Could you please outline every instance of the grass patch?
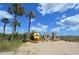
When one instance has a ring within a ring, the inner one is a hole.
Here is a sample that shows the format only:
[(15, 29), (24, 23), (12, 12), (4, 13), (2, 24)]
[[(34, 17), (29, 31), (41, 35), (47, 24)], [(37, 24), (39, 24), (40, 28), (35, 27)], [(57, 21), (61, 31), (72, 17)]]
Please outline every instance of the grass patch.
[(10, 41), (6, 40), (2, 40), (4, 41), (0, 41), (0, 52), (4, 52), (16, 50), (16, 48), (20, 46), (22, 43), (22, 41), (18, 40), (12, 40)]

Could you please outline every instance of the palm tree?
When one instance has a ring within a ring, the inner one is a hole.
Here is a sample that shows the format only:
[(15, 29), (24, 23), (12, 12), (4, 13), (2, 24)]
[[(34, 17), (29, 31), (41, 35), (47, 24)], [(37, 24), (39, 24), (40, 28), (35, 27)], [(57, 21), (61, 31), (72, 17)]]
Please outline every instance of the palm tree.
[(30, 11), (30, 12), (26, 14), (26, 17), (30, 18), (29, 19), (28, 31), (28, 40), (30, 37), (29, 38), (30, 33), (30, 29), (31, 23), (31, 19), (35, 17), (35, 15), (33, 11)]
[(11, 24), (13, 27), (13, 34), (17, 33), (16, 32), (17, 25), (19, 28), (21, 25), (20, 21), (19, 23), (18, 20), (15, 20), (11, 22)]
[(18, 22), (18, 20), (13, 20), (11, 23), (12, 27), (13, 25), (13, 29), (12, 34), (13, 32), (11, 40), (14, 38), (14, 34), (16, 33), (16, 28), (21, 26), (21, 24), (22, 23)]
[[(8, 8), (8, 12), (14, 16), (14, 23), (16, 20), (17, 16), (21, 16), (25, 14), (25, 9), (21, 6), (22, 5), (18, 3), (15, 3), (11, 4)], [(12, 32), (12, 34), (15, 34), (16, 33), (14, 29)], [(14, 25), (13, 28), (15, 28)]]
[(6, 26), (9, 22), (9, 19), (8, 18), (4, 18), (0, 21), (4, 23), (3, 29), (3, 33), (5, 36), (5, 30)]

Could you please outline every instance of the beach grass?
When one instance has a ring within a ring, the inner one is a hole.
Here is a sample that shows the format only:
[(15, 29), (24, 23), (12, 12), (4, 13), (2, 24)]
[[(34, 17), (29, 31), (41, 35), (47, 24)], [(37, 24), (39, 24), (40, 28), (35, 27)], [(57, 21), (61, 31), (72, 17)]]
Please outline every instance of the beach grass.
[(20, 40), (13, 40), (9, 41), (7, 40), (4, 40), (0, 41), (0, 52), (2, 52), (6, 51), (4, 52), (16, 50), (16, 48), (18, 48), (22, 43), (22, 41)]

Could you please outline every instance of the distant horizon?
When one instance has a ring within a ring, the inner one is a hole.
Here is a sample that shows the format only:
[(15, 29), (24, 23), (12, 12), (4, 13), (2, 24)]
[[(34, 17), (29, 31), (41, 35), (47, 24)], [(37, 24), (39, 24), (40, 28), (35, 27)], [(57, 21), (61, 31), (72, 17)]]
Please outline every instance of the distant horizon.
[[(68, 35), (75, 36), (79, 36), (79, 3), (22, 3), (22, 7), (24, 7), (27, 13), (28, 12), (32, 10), (35, 14), (36, 16), (35, 18), (31, 20), (31, 31), (33, 31), (33, 30), (42, 34), (44, 34), (46, 32), (53, 33), (51, 32), (55, 32), (58, 34), (56, 35), (62, 36), (60, 35), (66, 36), (70, 36)], [(20, 22), (21, 22), (21, 27), (17, 27), (17, 31), (15, 32), (22, 33), (20, 34), (27, 32), (28, 32), (28, 16), (26, 19), (25, 15), (21, 16), (18, 16), (17, 20)], [(12, 21), (14, 17), (7, 12), (8, 6), (9, 8), (10, 3), (0, 3), (0, 19), (4, 18), (2, 17), (6, 17), (8, 18)], [(9, 23), (6, 28), (5, 32), (8, 34), (12, 33), (12, 27)], [(0, 22), (0, 33), (4, 32), (3, 31), (3, 24), (4, 23)]]

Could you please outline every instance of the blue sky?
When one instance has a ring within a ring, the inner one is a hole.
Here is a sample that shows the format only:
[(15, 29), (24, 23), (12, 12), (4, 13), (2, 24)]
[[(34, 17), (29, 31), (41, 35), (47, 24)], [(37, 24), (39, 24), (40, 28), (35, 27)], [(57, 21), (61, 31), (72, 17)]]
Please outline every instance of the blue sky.
[[(28, 12), (32, 10), (32, 12), (33, 10), (36, 16), (33, 20), (32, 18), (31, 25), (31, 31), (35, 30), (36, 31), (42, 33), (40, 34), (44, 34), (46, 32), (50, 32), (48, 33), (55, 32), (59, 35), (79, 35), (79, 4), (73, 3), (26, 3), (21, 5), (25, 8), (26, 12)], [(27, 32), (28, 28), (28, 18), (25, 17), (25, 15), (21, 16), (18, 16), (17, 20), (21, 22), (21, 27), (17, 27), (17, 32), (22, 33)], [(7, 9), (10, 4), (6, 3), (4, 4), (0, 4), (0, 19), (4, 18), (2, 17), (6, 17), (8, 18), (12, 21), (13, 20), (13, 16), (8, 13), (7, 10)], [(9, 23), (6, 28), (6, 33), (11, 33), (12, 31), (12, 27)], [(0, 31), (2, 34), (3, 28), (3, 23), (0, 22)]]

